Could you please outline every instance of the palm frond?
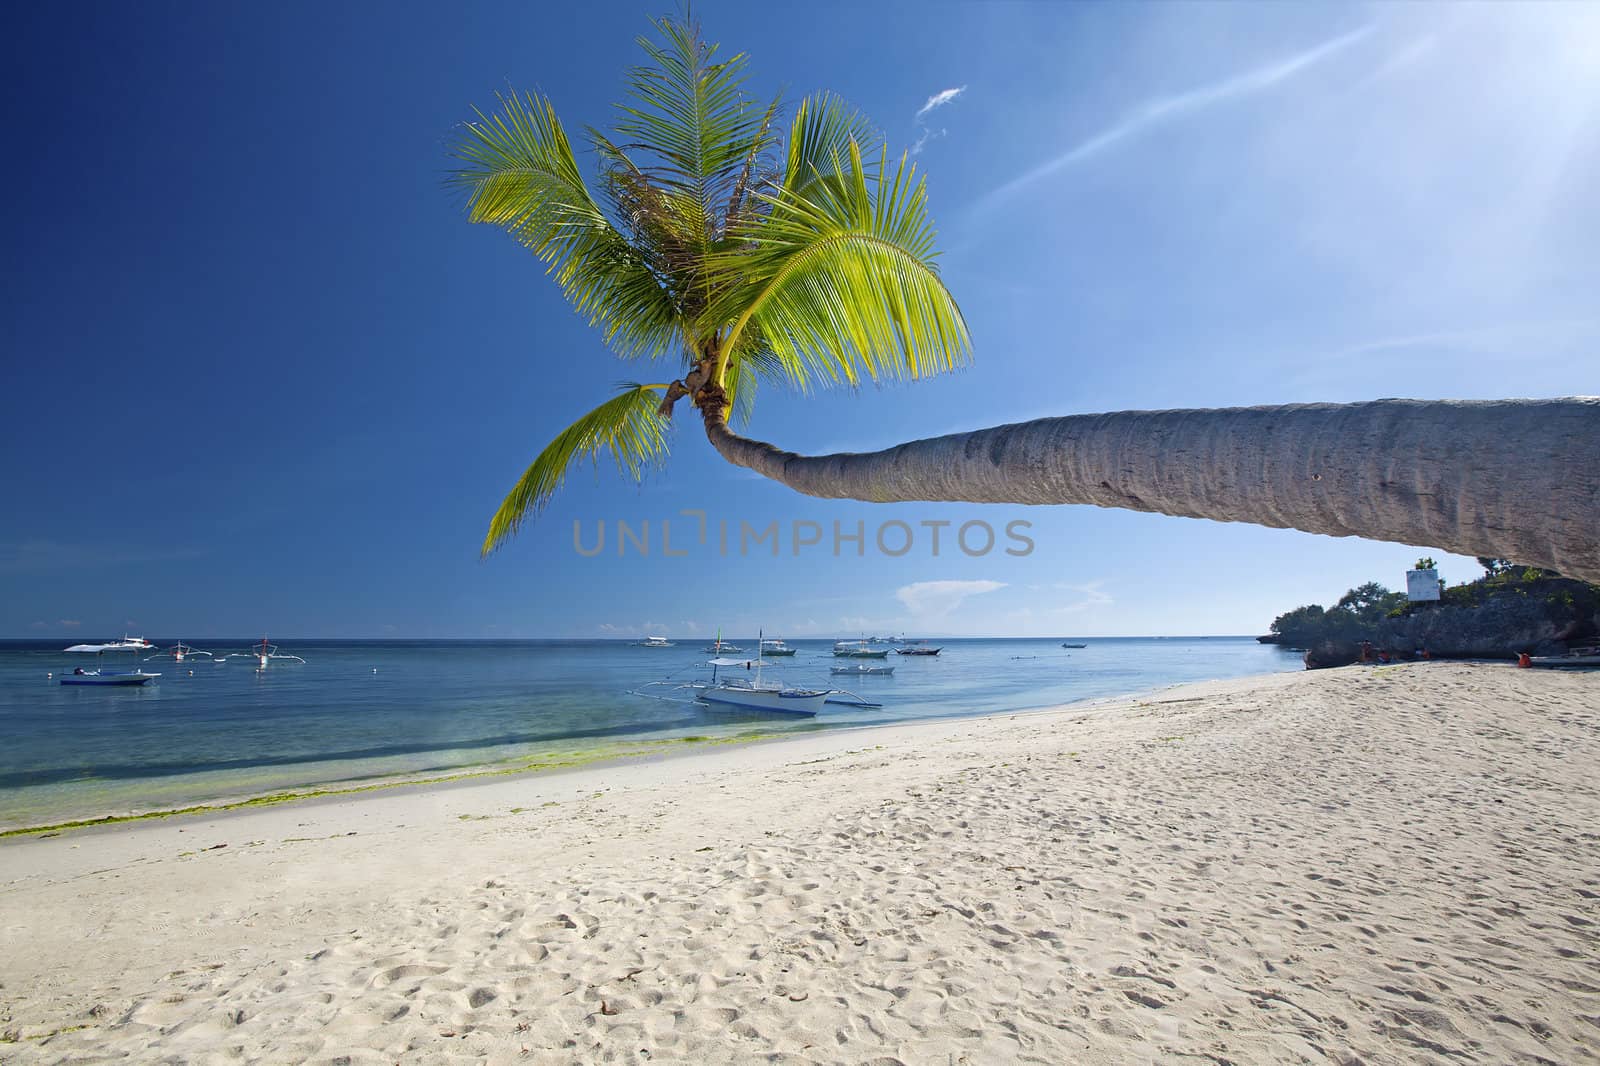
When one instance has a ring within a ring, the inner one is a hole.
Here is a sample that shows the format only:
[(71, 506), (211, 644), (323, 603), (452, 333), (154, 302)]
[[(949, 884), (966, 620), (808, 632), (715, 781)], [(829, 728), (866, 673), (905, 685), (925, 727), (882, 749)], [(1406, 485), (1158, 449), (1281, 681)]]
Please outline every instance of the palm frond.
[(642, 168), (656, 185), (681, 189), (698, 206), (700, 243), (703, 248), (718, 238), (729, 200), (748, 161), (770, 143), (770, 127), (763, 113), (743, 91), (746, 57), (742, 52), (720, 62), (715, 58), (719, 46), (705, 41), (694, 23), (657, 19), (661, 43), (642, 37), (637, 41), (650, 61), (629, 71), (631, 104), (618, 105), (623, 114), (615, 130), (650, 153), (654, 162)]
[(744, 212), (752, 202), (750, 191), (769, 182), (774, 175), (763, 171), (770, 168), (763, 158), (776, 142), (771, 129), (781, 103), (781, 97), (775, 97), (768, 106), (756, 135), (751, 141), (738, 176), (728, 197), (723, 229), (725, 233), (745, 219)]
[(727, 401), (732, 410), (732, 419), (736, 425), (747, 425), (752, 415), (760, 376), (759, 359), (750, 357), (735, 357), (729, 360), (726, 390)]
[(836, 159), (846, 156), (852, 143), (868, 153), (881, 144), (881, 137), (869, 121), (835, 94), (823, 92), (802, 100), (791, 123), (786, 162), (782, 179), (782, 190), (788, 194), (804, 197), (810, 185), (834, 171)]
[(555, 438), (530, 465), (494, 515), (482, 548), (483, 555), (491, 553), (519, 530), (524, 521), (538, 513), (561, 486), (573, 464), (583, 458), (596, 459), (602, 450), (608, 450), (622, 472), (638, 482), (650, 466), (657, 464), (667, 455), (666, 423), (657, 413), (659, 387), (627, 382), (617, 396), (580, 418)]
[(926, 186), (904, 158), (891, 173), (885, 154), (871, 173), (863, 163), (859, 147), (853, 142), (807, 185), (805, 195), (785, 190), (766, 196), (767, 214), (734, 234), (743, 244), (708, 259), (722, 291), (704, 318), (734, 323), (724, 336), (725, 351), (741, 352), (746, 329), (758, 328), (764, 345), (791, 385), (858, 383), (863, 379), (916, 378), (951, 369), (967, 360), (971, 346), (964, 318), (935, 269), (934, 232), (926, 215)]
[(477, 111), (479, 121), (465, 123), (451, 153), (460, 162), (446, 182), (465, 193), (470, 221), (502, 227), (544, 261), (575, 308), (601, 329), (607, 343), (624, 356), (660, 356), (681, 346), (680, 314), (644, 257), (618, 232), (592, 197), (577, 166), (570, 143), (550, 103), (539, 96), (501, 97), (499, 110), (490, 116)]

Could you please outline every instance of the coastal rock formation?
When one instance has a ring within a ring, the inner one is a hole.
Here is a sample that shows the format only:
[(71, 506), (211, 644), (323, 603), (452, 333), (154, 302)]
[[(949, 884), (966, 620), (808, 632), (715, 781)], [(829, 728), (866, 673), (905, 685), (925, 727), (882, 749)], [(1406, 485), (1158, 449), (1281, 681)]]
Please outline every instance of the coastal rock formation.
[(1307, 669), (1320, 669), (1350, 665), (1358, 660), (1360, 652), (1359, 645), (1353, 641), (1330, 640), (1321, 642), (1305, 651), (1304, 661)]
[(1515, 658), (1519, 653), (1555, 654), (1565, 650), (1564, 642), (1595, 631), (1597, 619), (1563, 621), (1542, 602), (1529, 597), (1499, 596), (1475, 607), (1441, 607), (1416, 611), (1406, 617), (1387, 620), (1378, 629), (1379, 646), (1400, 649), (1426, 648), (1434, 656)]

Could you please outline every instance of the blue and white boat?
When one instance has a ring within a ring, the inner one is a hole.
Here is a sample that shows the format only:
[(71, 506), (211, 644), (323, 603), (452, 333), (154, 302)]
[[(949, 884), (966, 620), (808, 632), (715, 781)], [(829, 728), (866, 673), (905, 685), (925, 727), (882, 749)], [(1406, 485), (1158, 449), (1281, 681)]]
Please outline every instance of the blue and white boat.
[(100, 665), (106, 652), (143, 652), (153, 649), (154, 645), (142, 638), (125, 637), (121, 640), (100, 644), (81, 644), (68, 647), (64, 651), (75, 654), (96, 654), (97, 667), (91, 671), (78, 666), (72, 673), (62, 675), (59, 680), (61, 685), (92, 686), (137, 686), (144, 685), (162, 675), (158, 673), (147, 672), (138, 667), (131, 670), (107, 670)]

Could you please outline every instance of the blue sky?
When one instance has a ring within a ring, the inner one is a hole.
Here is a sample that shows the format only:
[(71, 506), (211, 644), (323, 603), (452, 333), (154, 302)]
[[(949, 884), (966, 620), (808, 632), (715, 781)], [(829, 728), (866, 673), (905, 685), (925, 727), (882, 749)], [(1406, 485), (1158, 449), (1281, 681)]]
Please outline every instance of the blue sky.
[[(1144, 634), (1260, 632), (1278, 612), (1375, 578), (1398, 587), (1418, 548), (1089, 508), (863, 504), (809, 500), (724, 464), (685, 418), (667, 468), (635, 487), (607, 467), (580, 470), (537, 524), (487, 562), (476, 555), (489, 516), (526, 464), (556, 432), (640, 369), (614, 360), (523, 250), (498, 231), (470, 226), (441, 184), (452, 127), (508, 88), (548, 93), (570, 130), (606, 125), (655, 4), (533, 5), (163, 5), (14, 6), (6, 10), (7, 202), (0, 408), (0, 635), (569, 636), (736, 633)], [(794, 450), (856, 449), (1038, 416), (1107, 410), (1412, 397), (1478, 398), (1599, 393), (1600, 9), (1592, 6), (813, 4), (808, 19), (726, 2), (695, 4), (708, 35), (752, 56), (752, 93), (838, 91), (926, 167), (945, 273), (975, 336), (973, 366), (935, 381), (803, 397), (765, 391), (750, 431)], [(781, 555), (715, 552), (716, 522), (783, 525)], [(791, 546), (793, 522), (869, 530), (865, 554)], [(698, 522), (682, 509), (706, 511), (712, 543), (663, 559), (659, 524), (670, 519), (676, 548)], [(653, 524), (652, 556), (614, 554), (616, 521)], [(573, 550), (573, 522), (611, 524), (611, 550), (589, 559)], [(1001, 537), (986, 555), (950, 549), (952, 531), (981, 520)], [(897, 519), (918, 535), (904, 556), (876, 552), (871, 531)], [(1006, 556), (1005, 524), (1030, 522), (1031, 554)], [(1471, 560), (1439, 556), (1450, 581), (1476, 576)], [(936, 558), (924, 522), (951, 522)]]

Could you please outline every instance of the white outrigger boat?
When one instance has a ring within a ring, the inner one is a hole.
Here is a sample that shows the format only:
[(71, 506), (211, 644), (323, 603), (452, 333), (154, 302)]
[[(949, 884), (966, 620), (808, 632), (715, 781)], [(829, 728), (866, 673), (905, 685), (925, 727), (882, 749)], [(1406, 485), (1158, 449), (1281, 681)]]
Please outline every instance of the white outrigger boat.
[(782, 639), (774, 638), (767, 638), (760, 641), (759, 656), (764, 657), (793, 657), (796, 653), (796, 649), (789, 647)]
[[(807, 717), (814, 717), (831, 694), (830, 690), (793, 688), (762, 679), (762, 669), (767, 665), (762, 659), (736, 659), (718, 657), (707, 662), (713, 669), (712, 681), (697, 688), (696, 699), (717, 709), (752, 710)], [(740, 667), (754, 671), (754, 678), (718, 676), (717, 670)]]
[[(776, 713), (796, 717), (814, 717), (825, 703), (864, 708), (875, 708), (883, 706), (846, 690), (796, 688), (763, 679), (762, 670), (770, 665), (760, 658), (745, 659), (718, 656), (705, 662), (712, 668), (711, 678), (682, 682), (667, 680), (647, 683), (645, 688), (665, 686), (693, 693), (693, 702), (705, 705), (708, 710)], [(687, 700), (638, 690), (630, 690), (630, 694), (671, 702), (692, 702)], [(742, 668), (751, 676), (728, 676), (727, 671)]]
[(147, 657), (144, 661), (165, 660), (171, 660), (181, 664), (187, 658), (202, 656), (209, 658), (215, 658), (214, 653), (189, 646), (180, 641), (173, 646), (163, 649), (156, 655)]
[(829, 672), (833, 675), (881, 676), (892, 676), (896, 667), (884, 665), (855, 664), (847, 666), (832, 666)]
[[(98, 666), (93, 670), (85, 670), (79, 667), (69, 674), (63, 674), (60, 678), (60, 685), (103, 686), (136, 686), (145, 684), (162, 675), (144, 671), (138, 667), (130, 671), (106, 670)], [(70, 646), (64, 650), (69, 653), (83, 654), (94, 653), (99, 664), (106, 652), (139, 652), (151, 650), (155, 645), (143, 638), (133, 638), (125, 636), (122, 640), (101, 644), (82, 644)]]
[(1564, 669), (1593, 669), (1600, 668), (1600, 646), (1570, 648), (1563, 655), (1535, 656), (1530, 657), (1530, 665), (1536, 667)]
[(833, 655), (837, 657), (856, 658), (886, 659), (890, 649), (886, 647), (882, 648), (873, 647), (869, 641), (836, 641), (833, 647)]
[(633, 646), (648, 648), (672, 648), (676, 646), (675, 642), (669, 641), (665, 636), (647, 636), (643, 641), (635, 642)]
[(264, 635), (263, 639), (245, 652), (231, 653), (227, 658), (241, 658), (254, 659), (257, 663), (257, 672), (265, 670), (271, 662), (283, 661), (304, 665), (307, 661), (298, 655), (280, 653), (277, 645), (270, 644)]

